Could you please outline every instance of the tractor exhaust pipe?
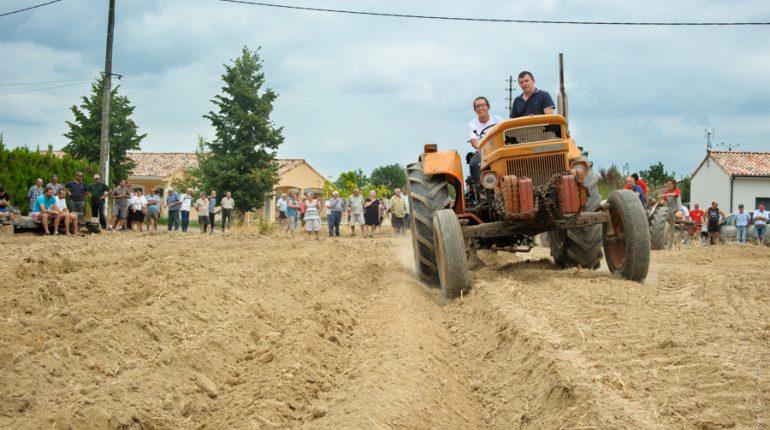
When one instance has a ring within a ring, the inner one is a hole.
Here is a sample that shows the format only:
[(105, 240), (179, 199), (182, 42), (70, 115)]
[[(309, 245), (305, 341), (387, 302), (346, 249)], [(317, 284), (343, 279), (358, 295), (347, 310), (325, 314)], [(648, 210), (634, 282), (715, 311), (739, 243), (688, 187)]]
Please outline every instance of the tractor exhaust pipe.
[(559, 92), (557, 96), (557, 113), (562, 116), (568, 121), (568, 98), (565, 90), (564, 77), (563, 53), (559, 53)]

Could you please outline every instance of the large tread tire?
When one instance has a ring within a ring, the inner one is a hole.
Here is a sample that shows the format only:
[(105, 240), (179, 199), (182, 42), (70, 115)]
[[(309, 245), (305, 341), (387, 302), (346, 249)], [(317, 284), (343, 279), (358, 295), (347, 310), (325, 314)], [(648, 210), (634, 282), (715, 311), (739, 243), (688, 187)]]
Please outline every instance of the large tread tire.
[(444, 209), (436, 212), (433, 217), (434, 233), (434, 242), (436, 251), (437, 265), (442, 293), (447, 298), (451, 299), (457, 297), (464, 291), (468, 291), (468, 270), (464, 240), (461, 227), (454, 211), (450, 209)]
[[(551, 255), (557, 265), (561, 267), (580, 267), (594, 270), (600, 267), (602, 256), (602, 232), (600, 224), (587, 227), (553, 231), (548, 232), (548, 241)], [(601, 202), (601, 197), (598, 190), (598, 182), (599, 178), (591, 169), (583, 182), (589, 193), (586, 207), (586, 211), (592, 212), (597, 211)], [(584, 154), (579, 160), (589, 162)]]
[(674, 241), (674, 217), (669, 207), (665, 206), (657, 206), (653, 211), (649, 222), (651, 249), (658, 250), (671, 249)]
[(440, 282), (435, 251), (433, 217), (438, 210), (449, 208), (451, 204), (451, 199), (449, 195), (449, 185), (444, 175), (424, 175), (421, 161), (407, 166), (409, 196), (410, 222), (415, 262), (416, 273), (419, 279), (430, 286), (439, 286)]
[(617, 233), (621, 233), (613, 242), (607, 237), (608, 225), (603, 225), (604, 251), (608, 267), (611, 273), (619, 275), (627, 279), (640, 282), (646, 278), (649, 269), (650, 259), (650, 232), (645, 211), (635, 193), (628, 190), (619, 190), (612, 193), (608, 200), (610, 218)]

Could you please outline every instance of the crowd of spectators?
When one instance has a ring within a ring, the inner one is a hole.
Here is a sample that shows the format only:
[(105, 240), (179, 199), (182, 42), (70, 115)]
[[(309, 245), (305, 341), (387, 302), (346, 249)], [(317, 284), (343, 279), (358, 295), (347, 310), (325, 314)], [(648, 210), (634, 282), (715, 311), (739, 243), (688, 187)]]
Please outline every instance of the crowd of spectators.
[[(53, 175), (49, 183), (45, 185), (42, 178), (37, 178), (35, 184), (28, 189), (27, 196), (30, 219), (35, 223), (39, 224), (46, 235), (59, 235), (63, 226), (65, 235), (72, 236), (79, 235), (78, 226), (83, 223), (86, 206), (86, 199), (90, 199), (91, 217), (97, 219), (102, 229), (117, 231), (129, 231), (135, 229), (139, 231), (157, 231), (162, 212), (166, 210), (168, 217), (168, 230), (187, 232), (189, 225), (189, 215), (192, 204), (192, 190), (188, 188), (182, 196), (170, 187), (164, 201), (159, 194), (160, 190), (150, 189), (146, 196), (141, 188), (132, 188), (125, 179), (120, 181), (118, 186), (112, 189), (102, 182), (99, 174), (93, 175), (93, 183), (87, 185), (83, 179), (83, 174), (78, 172), (72, 181), (62, 184), (57, 175)], [(198, 222), (202, 233), (213, 234), (215, 227), (215, 216), (221, 212), (221, 230), (229, 228), (235, 203), (229, 191), (217, 206), (217, 193), (213, 190), (209, 195), (202, 193), (195, 203), (195, 207), (198, 213)], [(20, 215), (20, 211), (12, 205), (11, 198), (0, 185), (0, 221), (10, 221), (16, 215)], [(106, 211), (109, 198), (113, 203), (108, 217)]]
[[(738, 204), (738, 210), (731, 215), (727, 215), (720, 209), (717, 201), (713, 201), (706, 211), (701, 210), (699, 203), (694, 203), (691, 209), (682, 203), (681, 196), (681, 191), (675, 180), (669, 180), (665, 191), (658, 196), (661, 204), (667, 206), (673, 215), (679, 240), (684, 244), (701, 242), (706, 245), (716, 245), (720, 243), (720, 235), (726, 221), (736, 229), (736, 242), (747, 244), (749, 227), (753, 225), (753, 241), (758, 244), (764, 244), (767, 226), (768, 214), (764, 204), (759, 204), (754, 211), (746, 211), (743, 203)], [(630, 190), (637, 194), (642, 204), (646, 209), (650, 209), (658, 202), (650, 197), (648, 187), (636, 173), (626, 178), (625, 189)]]
[(386, 215), (389, 219), (394, 235), (405, 236), (409, 225), (409, 204), (407, 194), (397, 187), (393, 192), (393, 196), (389, 199), (378, 196), (377, 191), (371, 190), (368, 197), (364, 198), (359, 188), (355, 188), (347, 199), (341, 197), (338, 191), (334, 191), (329, 199), (324, 203), (312, 192), (306, 193), (303, 199), (299, 199), (297, 191), (282, 194), (276, 203), (278, 223), (282, 226), (285, 235), (294, 236), (297, 226), (303, 225), (307, 233), (307, 237), (321, 240), (319, 235), (321, 228), (321, 205), (325, 205), (327, 218), (328, 237), (332, 238), (342, 236), (340, 229), (346, 220), (350, 228), (350, 236), (366, 238), (373, 237), (384, 221)]

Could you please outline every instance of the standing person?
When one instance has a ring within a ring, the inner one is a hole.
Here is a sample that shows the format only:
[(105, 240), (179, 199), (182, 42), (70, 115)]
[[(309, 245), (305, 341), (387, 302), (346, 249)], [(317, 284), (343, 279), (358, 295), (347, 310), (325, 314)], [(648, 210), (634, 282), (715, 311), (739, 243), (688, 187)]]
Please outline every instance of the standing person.
[(480, 96), (473, 99), (473, 106), (476, 117), (469, 122), (467, 126), (467, 142), (471, 144), (475, 152), (470, 161), (470, 170), (472, 181), (476, 184), (480, 184), (480, 165), (481, 161), (479, 149), (479, 145), (483, 137), (490, 128), (504, 120), (500, 117), (489, 113), (490, 105), (486, 97)]
[[(30, 216), (35, 223), (42, 224), (46, 236), (52, 234), (49, 230), (48, 222), (52, 217), (54, 220), (54, 225), (58, 225), (59, 221), (60, 213), (56, 204), (56, 200), (53, 194), (53, 189), (47, 187), (42, 194), (37, 199), (31, 207), (32, 209)], [(40, 183), (42, 184), (42, 179), (40, 179)]]
[(286, 212), (287, 208), (287, 193), (282, 193), (277, 201), (276, 206), (278, 213), (278, 221), (280, 225), (285, 225), (287, 218)]
[(94, 183), (88, 186), (88, 194), (90, 194), (91, 200), (91, 217), (98, 217), (102, 229), (107, 229), (107, 224), (104, 210), (106, 206), (104, 205), (109, 189), (106, 184), (101, 182), (101, 178), (99, 174), (93, 175)]
[(180, 210), (182, 202), (181, 197), (173, 188), (169, 188), (167, 192), (166, 200), (166, 204), (168, 215), (168, 231), (179, 230), (181, 224), (180, 217)]
[(80, 220), (84, 216), (86, 194), (88, 190), (86, 184), (83, 179), (83, 172), (76, 172), (76, 177), (74, 181), (68, 182), (65, 186), (71, 199), (72, 207), (72, 212), (76, 213)]
[[(63, 219), (65, 228), (65, 234), (70, 237), (74, 237), (78, 232), (78, 219), (76, 214), (72, 213), (68, 210), (66, 199), (66, 190), (60, 185), (58, 195), (55, 196), (55, 204), (59, 212), (59, 216), (56, 217), (53, 226), (53, 235), (58, 235), (60, 220)], [(72, 225), (72, 232), (70, 232), (70, 225)]]
[(315, 238), (319, 241), (320, 222), (321, 222), (319, 209), (318, 207), (319, 203), (312, 192), (308, 192), (306, 195), (305, 206), (305, 214), (304, 218), (308, 239), (311, 238), (313, 233), (315, 234)]
[(364, 237), (373, 237), (380, 223), (379, 217), (380, 213), (381, 200), (377, 198), (376, 192), (375, 190), (371, 190), (368, 197), (364, 202), (364, 218), (365, 222), (364, 231)]
[(733, 218), (733, 223), (736, 228), (737, 232), (737, 242), (746, 244), (746, 238), (747, 234), (748, 226), (751, 220), (750, 214), (744, 211), (744, 206), (741, 202), (738, 206), (738, 212), (735, 212)]
[(147, 201), (141, 189), (136, 189), (135, 192), (130, 201), (131, 213), (128, 229), (132, 231), (134, 223), (139, 225), (139, 233), (143, 231), (144, 218), (147, 211)]
[(644, 193), (645, 198), (645, 202), (649, 202), (649, 194), (648, 187), (644, 180), (640, 178), (638, 174), (634, 172), (631, 176), (633, 177), (636, 184), (637, 185), (641, 187)]
[(690, 211), (690, 217), (695, 223), (690, 230), (690, 241), (696, 241), (701, 230), (703, 217), (705, 213), (699, 208), (699, 204), (695, 203), (694, 205), (694, 209)]
[(221, 203), (222, 213), (222, 232), (224, 232), (226, 227), (230, 227), (230, 223), (232, 215), (234, 208), (234, 200), (231, 195), (231, 192), (226, 192), (226, 196), (222, 199)]
[(676, 180), (669, 180), (667, 190), (661, 196), (661, 201), (665, 204), (670, 208), (672, 213), (675, 213), (681, 206), (681, 190), (677, 186)]
[(347, 201), (347, 205), (349, 216), (349, 222), (351, 229), (351, 236), (354, 237), (356, 236), (355, 230), (356, 226), (361, 226), (362, 238), (365, 233), (364, 207), (363, 208), (364, 199), (360, 192), (360, 188), (355, 188), (352, 194)]
[(181, 214), (181, 229), (183, 233), (187, 232), (189, 225), (189, 214), (192, 204), (192, 188), (187, 188), (185, 192), (181, 197), (181, 204), (180, 208)]
[(646, 207), (646, 199), (644, 191), (641, 186), (638, 185), (632, 176), (626, 177), (626, 182), (625, 189), (633, 191), (638, 197), (643, 207)]
[(345, 200), (341, 198), (338, 191), (334, 191), (331, 198), (327, 201), (327, 208), (329, 208), (328, 219), (329, 237), (340, 237), (340, 225), (343, 213), (345, 209)]
[(29, 213), (35, 212), (39, 212), (37, 201), (40, 196), (45, 194), (45, 189), (43, 186), (43, 178), (37, 178), (35, 185), (31, 186), (28, 191), (27, 196), (29, 208)]
[(522, 93), (514, 99), (512, 108), (510, 118), (515, 118), (536, 115), (550, 115), (554, 113), (555, 104), (549, 93), (536, 87), (536, 82), (531, 72), (527, 71), (521, 71), (518, 76), (518, 83)]
[(51, 182), (50, 182), (45, 186), (46, 188), (51, 187), (54, 192), (54, 197), (58, 199), (59, 193), (59, 192), (64, 186), (60, 183), (58, 181), (58, 176), (57, 174), (53, 174), (51, 178)]
[(209, 223), (210, 222), (208, 213), (209, 207), (209, 200), (205, 193), (201, 192), (199, 198), (195, 203), (195, 207), (198, 214), (198, 221), (201, 233), (201, 234), (205, 234), (207, 231)]
[(713, 201), (711, 206), (706, 212), (708, 223), (708, 244), (711, 245), (711, 244), (718, 245), (719, 243), (719, 239), (721, 224), (725, 217), (724, 213), (719, 209), (716, 201)]
[(151, 224), (157, 233), (158, 220), (160, 216), (160, 196), (156, 195), (156, 191), (154, 188), (150, 188), (149, 193), (146, 197), (146, 213), (145, 217), (147, 230), (149, 233)]
[(755, 209), (753, 216), (755, 236), (758, 244), (763, 245), (766, 232), (768, 217), (768, 213), (765, 209), (765, 205), (761, 203), (756, 211)]
[(208, 198), (209, 205), (208, 206), (208, 211), (210, 231), (209, 234), (213, 234), (214, 230), (217, 199), (217, 194), (215, 190), (212, 190)]
[(121, 180), (119, 186), (112, 191), (114, 214), (115, 214), (115, 220), (112, 228), (116, 229), (120, 227), (121, 231), (126, 228), (131, 196), (131, 191), (127, 184), (127, 180)]
[(286, 209), (287, 222), (285, 228), (285, 234), (290, 234), (293, 238), (296, 229), (299, 207), (300, 209), (299, 203), (297, 200), (297, 190), (292, 190), (289, 194), (287, 201), (287, 211)]
[(394, 191), (394, 196), (390, 200), (389, 211), (391, 215), (391, 222), (395, 235), (405, 235), (405, 228), (404, 228), (406, 213), (406, 206), (404, 198), (401, 195), (401, 189), (397, 187)]

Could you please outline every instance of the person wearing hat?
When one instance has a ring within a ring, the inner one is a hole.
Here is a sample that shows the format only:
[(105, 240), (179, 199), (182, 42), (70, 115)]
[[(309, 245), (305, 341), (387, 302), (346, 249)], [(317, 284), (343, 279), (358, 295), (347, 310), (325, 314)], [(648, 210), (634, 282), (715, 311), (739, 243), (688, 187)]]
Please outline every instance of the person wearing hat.
[(179, 230), (181, 223), (181, 216), (180, 212), (182, 201), (180, 195), (171, 188), (169, 188), (167, 193), (166, 200), (166, 205), (168, 213), (168, 230)]
[(107, 228), (107, 223), (105, 213), (105, 203), (109, 191), (109, 187), (101, 181), (101, 177), (98, 173), (93, 176), (94, 183), (89, 185), (87, 191), (90, 196), (91, 210), (92, 219), (98, 216), (102, 230)]
[(707, 232), (708, 230), (708, 244), (719, 245), (719, 239), (721, 224), (725, 217), (725, 214), (719, 209), (716, 201), (713, 201), (711, 207), (706, 212), (708, 223)]
[(738, 205), (738, 212), (734, 212), (733, 223), (736, 227), (737, 233), (737, 239), (738, 243), (746, 243), (746, 241), (748, 226), (751, 220), (749, 213), (745, 212), (743, 203)]

